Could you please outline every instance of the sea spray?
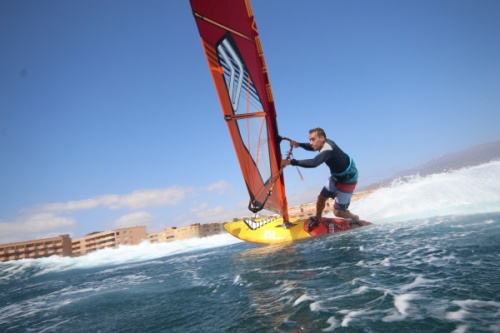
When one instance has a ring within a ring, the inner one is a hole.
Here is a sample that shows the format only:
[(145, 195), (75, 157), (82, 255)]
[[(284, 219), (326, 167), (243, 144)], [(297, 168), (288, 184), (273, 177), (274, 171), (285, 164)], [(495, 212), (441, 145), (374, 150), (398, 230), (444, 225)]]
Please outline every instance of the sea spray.
[(36, 275), (40, 275), (52, 272), (60, 272), (75, 269), (82, 269), (106, 266), (113, 266), (140, 262), (178, 254), (187, 253), (200, 250), (204, 250), (229, 245), (241, 242), (241, 241), (227, 234), (221, 234), (203, 238), (195, 238), (173, 242), (157, 243), (152, 243), (145, 241), (137, 245), (122, 245), (116, 248), (108, 248), (93, 252), (87, 254), (79, 257), (65, 257), (53, 256), (45, 258), (33, 259), (25, 259), (4, 263), (0, 263), (0, 283), (20, 275), (28, 270)]
[(473, 167), (456, 170), (447, 173), (435, 174), (424, 177), (417, 175), (393, 181), (389, 186), (375, 190), (369, 195), (351, 204), (351, 209), (364, 219), (377, 223), (385, 223), (437, 216), (486, 213), (491, 212), (500, 212), (500, 161), (494, 161), (489, 163)]

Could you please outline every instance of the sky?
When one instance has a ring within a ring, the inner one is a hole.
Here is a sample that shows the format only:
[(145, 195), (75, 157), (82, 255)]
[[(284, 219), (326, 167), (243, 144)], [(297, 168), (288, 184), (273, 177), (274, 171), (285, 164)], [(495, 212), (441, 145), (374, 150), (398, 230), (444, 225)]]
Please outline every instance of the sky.
[[(92, 232), (146, 224), (148, 232), (158, 232), (168, 227), (222, 221), (249, 214), (247, 193), (222, 114), (188, 0), (154, 1), (72, 1), (0, 0), (0, 244), (70, 234), (74, 239)], [(304, 1), (253, 0), (252, 5), (261, 38), (276, 105), (280, 134), (306, 143), (309, 128), (323, 127), (329, 137), (354, 158), (360, 174), (359, 189), (448, 153), (500, 139), (500, 2), (496, 0)], [(313, 202), (328, 176), (328, 168), (302, 169), (303, 181), (291, 166), (284, 171), (290, 205)], [(294, 149), (295, 159), (312, 158), (314, 153)]]

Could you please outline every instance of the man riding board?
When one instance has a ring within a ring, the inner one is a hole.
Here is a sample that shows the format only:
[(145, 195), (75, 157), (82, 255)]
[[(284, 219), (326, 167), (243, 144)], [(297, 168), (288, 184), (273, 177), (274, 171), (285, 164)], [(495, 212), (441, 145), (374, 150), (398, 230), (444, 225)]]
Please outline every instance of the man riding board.
[(291, 140), (291, 145), (296, 148), (300, 147), (309, 151), (319, 151), (318, 155), (312, 159), (299, 160), (293, 159), (289, 160), (283, 159), (281, 165), (283, 167), (289, 165), (307, 168), (314, 168), (324, 163), (329, 167), (331, 175), (319, 194), (316, 206), (316, 215), (311, 217), (310, 230), (313, 226), (318, 224), (326, 204), (328, 198), (335, 199), (334, 208), (333, 212), (335, 216), (343, 218), (348, 218), (359, 221), (359, 217), (348, 210), (352, 195), (357, 183), (358, 173), (353, 159), (338, 147), (335, 142), (327, 138), (323, 129), (319, 128), (314, 128), (309, 131), (309, 143), (301, 143)]

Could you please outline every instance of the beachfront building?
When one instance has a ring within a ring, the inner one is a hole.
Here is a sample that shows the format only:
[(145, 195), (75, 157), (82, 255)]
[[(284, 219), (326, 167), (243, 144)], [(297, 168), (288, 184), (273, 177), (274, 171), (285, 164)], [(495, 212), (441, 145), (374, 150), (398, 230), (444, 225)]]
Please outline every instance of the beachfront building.
[(67, 234), (56, 237), (43, 239), (26, 241), (13, 243), (3, 244), (0, 245), (0, 262), (6, 262), (6, 261), (23, 259), (32, 258), (32, 259), (53, 256), (51, 255), (67, 256), (71, 256), (72, 252), (71, 238)]
[(152, 243), (157, 243), (173, 241), (174, 240), (177, 227), (169, 227), (171, 228), (167, 228), (160, 232), (152, 233), (148, 234), (148, 240)]
[(223, 223), (210, 223), (204, 224), (196, 223), (188, 226), (179, 228), (175, 227), (171, 227), (167, 228), (160, 232), (148, 234), (148, 238), (151, 243), (168, 242), (178, 240), (182, 240), (191, 238), (195, 238), (206, 237), (222, 233), (224, 232)]
[(224, 223), (206, 223), (200, 225), (200, 235), (201, 237), (205, 237), (223, 233), (225, 232), (224, 225)]
[(108, 248), (114, 248), (120, 245), (136, 245), (147, 238), (146, 226), (139, 226), (137, 227), (132, 227), (100, 232), (93, 232), (81, 238), (73, 240), (72, 245), (72, 252), (74, 256), (81, 255), (101, 249)]

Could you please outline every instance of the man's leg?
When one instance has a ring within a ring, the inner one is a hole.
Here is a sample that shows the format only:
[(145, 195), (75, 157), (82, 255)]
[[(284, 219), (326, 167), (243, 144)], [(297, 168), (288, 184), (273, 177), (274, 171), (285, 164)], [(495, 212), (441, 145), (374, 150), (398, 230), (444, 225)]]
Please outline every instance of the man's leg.
[(318, 221), (322, 218), (321, 217), (326, 205), (326, 201), (330, 198), (335, 199), (337, 195), (338, 190), (335, 186), (335, 180), (330, 177), (318, 196), (317, 202), (316, 205), (316, 215), (315, 215)]
[(356, 183), (351, 184), (337, 184), (337, 188), (339, 189), (338, 194), (335, 200), (334, 207), (334, 215), (338, 217), (345, 218), (349, 218), (355, 220), (359, 220), (359, 216), (352, 213), (348, 210), (352, 196)]
[(333, 181), (330, 179), (322, 190), (318, 197), (316, 205), (316, 213), (314, 217), (310, 217), (309, 230), (310, 231), (316, 226), (318, 225), (322, 215), (322, 213), (326, 205), (326, 202), (328, 198), (335, 198), (335, 193), (328, 190), (331, 188), (329, 187), (334, 186)]
[(326, 202), (328, 198), (324, 197), (321, 193), (320, 195), (318, 195), (316, 206), (316, 214), (315, 216), (318, 221), (321, 219), (322, 213), (326, 205)]
[(359, 216), (352, 213), (347, 209), (349, 206), (352, 193), (347, 193), (339, 192), (339, 194), (336, 199), (334, 205), (334, 209), (333, 211), (335, 216), (348, 219), (359, 220)]
[(352, 213), (348, 210), (347, 209), (343, 210), (337, 209), (334, 208), (334, 215), (338, 217), (344, 218), (346, 219), (359, 220), (359, 216)]

